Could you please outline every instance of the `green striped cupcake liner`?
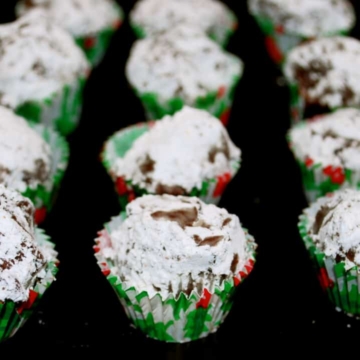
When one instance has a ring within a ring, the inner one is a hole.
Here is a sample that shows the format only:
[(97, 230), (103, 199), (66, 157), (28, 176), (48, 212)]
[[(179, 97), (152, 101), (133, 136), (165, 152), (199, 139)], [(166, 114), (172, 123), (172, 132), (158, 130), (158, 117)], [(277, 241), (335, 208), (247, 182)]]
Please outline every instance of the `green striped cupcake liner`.
[(110, 235), (124, 220), (126, 215), (124, 211), (120, 216), (114, 217), (99, 234), (94, 247), (95, 255), (100, 269), (115, 291), (120, 302), (127, 316), (134, 325), (150, 338), (166, 342), (183, 343), (203, 338), (216, 331), (225, 319), (232, 307), (233, 297), (236, 288), (249, 274), (252, 270), (255, 262), (255, 249), (252, 236), (245, 234), (249, 240), (249, 249), (253, 254), (244, 267), (236, 277), (224, 280), (221, 288), (216, 288), (212, 293), (205, 288), (202, 294), (197, 294), (194, 289), (190, 295), (181, 292), (177, 298), (172, 295), (166, 299), (162, 299), (159, 293), (152, 297), (145, 291), (139, 291), (134, 287), (121, 281), (114, 271), (114, 263), (106, 257), (104, 253), (111, 245)]
[(33, 203), (36, 209), (35, 212), (35, 222), (38, 224), (44, 220), (47, 213), (51, 210), (58, 190), (68, 164), (69, 154), (69, 146), (66, 140), (54, 130), (41, 124), (29, 124), (49, 145), (51, 150), (51, 165), (50, 174), (48, 180), (43, 184), (38, 185), (35, 189), (29, 187), (21, 194), (30, 199)]
[[(287, 56), (291, 50), (305, 41), (310, 40), (308, 37), (303, 36), (299, 34), (286, 32), (286, 31), (282, 25), (274, 23), (271, 19), (264, 17), (254, 15), (255, 20), (265, 36), (265, 46), (268, 53), (271, 59), (277, 64), (281, 66), (285, 61)], [(346, 30), (342, 31), (339, 31), (324, 35), (323, 36), (347, 35), (350, 32)]]
[(100, 63), (104, 56), (110, 44), (112, 38), (115, 33), (121, 25), (124, 17), (124, 14), (121, 8), (116, 3), (114, 11), (118, 14), (118, 19), (110, 26), (102, 30), (97, 33), (94, 33), (88, 36), (74, 38), (77, 45), (81, 47), (90, 63), (94, 67)]
[[(131, 179), (127, 179), (114, 175), (113, 169), (117, 159), (124, 157), (128, 150), (130, 150), (134, 142), (141, 136), (151, 128), (154, 122), (146, 122), (127, 127), (117, 132), (108, 139), (105, 144), (101, 156), (102, 163), (115, 184), (115, 189), (119, 197), (119, 201), (122, 209), (125, 209), (126, 205), (135, 198), (150, 193), (146, 190), (133, 183)], [(238, 171), (240, 167), (240, 161), (234, 161), (231, 165), (231, 170), (212, 179), (204, 179), (200, 188), (193, 188), (190, 193), (185, 195), (198, 197), (203, 201), (207, 203), (218, 204), (225, 189), (228, 184)]]
[[(301, 171), (303, 187), (305, 195), (310, 204), (320, 197), (324, 196), (337, 190), (345, 188), (351, 188), (360, 189), (360, 171), (350, 169), (339, 166), (324, 165), (316, 162), (308, 156), (305, 160), (296, 159)], [(289, 146), (293, 153), (295, 158), (296, 158), (296, 151), (294, 151), (294, 146), (290, 134), (287, 138)], [(297, 127), (302, 127), (306, 126), (306, 121), (302, 121), (294, 126)]]
[(328, 298), (338, 311), (341, 311), (350, 316), (356, 317), (360, 317), (360, 270), (357, 265), (346, 271), (344, 261), (336, 262), (334, 258), (327, 256), (319, 250), (311, 238), (308, 234), (309, 227), (308, 218), (305, 214), (302, 214), (299, 219), (298, 228), (303, 241), (312, 261), (317, 277), (322, 288), (326, 293)]
[(82, 109), (83, 97), (83, 91), (86, 80), (84, 77), (77, 80), (73, 83), (67, 85), (60, 91), (51, 95), (42, 101), (30, 101), (18, 106), (15, 110), (16, 113), (32, 123), (44, 124), (44, 125), (53, 127), (63, 135), (67, 135), (76, 129), (80, 118)]
[[(55, 279), (58, 269), (58, 260), (54, 258), (47, 264), (45, 278), (38, 279), (33, 287), (29, 292), (29, 297), (27, 301), (22, 303), (15, 303), (9, 300), (0, 303), (0, 341), (3, 341), (15, 335), (17, 331), (21, 328), (34, 312), (45, 292)], [(40, 245), (45, 246), (54, 250), (54, 244), (49, 241), (49, 237), (45, 234), (43, 230), (36, 228), (35, 233), (36, 242)]]
[(228, 87), (222, 86), (217, 91), (209, 92), (206, 96), (197, 98), (194, 104), (188, 104), (180, 97), (164, 100), (163, 100), (155, 93), (150, 92), (142, 93), (136, 89), (134, 89), (136, 94), (139, 97), (144, 107), (147, 120), (156, 120), (160, 119), (166, 115), (172, 115), (183, 108), (184, 105), (189, 105), (195, 108), (202, 109), (207, 111), (214, 116), (220, 119), (225, 127), (228, 123), (231, 109), (235, 95), (236, 88), (240, 80), (240, 76), (234, 76), (231, 83)]

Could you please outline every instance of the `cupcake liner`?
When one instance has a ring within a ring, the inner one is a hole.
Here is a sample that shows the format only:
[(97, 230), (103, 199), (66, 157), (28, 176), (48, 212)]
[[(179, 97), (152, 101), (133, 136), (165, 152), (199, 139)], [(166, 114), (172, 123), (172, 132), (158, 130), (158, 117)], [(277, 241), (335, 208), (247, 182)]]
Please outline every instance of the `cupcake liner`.
[(51, 166), (49, 179), (43, 184), (39, 185), (35, 188), (28, 187), (22, 194), (24, 196), (31, 199), (36, 209), (35, 212), (35, 222), (38, 224), (44, 220), (47, 213), (51, 210), (58, 190), (68, 164), (69, 154), (69, 146), (65, 139), (54, 130), (43, 125), (39, 124), (31, 124), (31, 127), (49, 144), (51, 151)]
[[(141, 188), (135, 184), (132, 183), (131, 179), (126, 179), (122, 177), (117, 177), (112, 170), (118, 158), (122, 158), (131, 147), (135, 140), (145, 133), (152, 126), (154, 122), (142, 123), (131, 126), (119, 131), (109, 138), (105, 144), (101, 157), (104, 166), (115, 183), (115, 189), (119, 196), (120, 204), (123, 210), (129, 202), (136, 198), (149, 193), (146, 189)], [(205, 179), (202, 183), (201, 188), (193, 188), (191, 192), (184, 195), (194, 196), (198, 197), (206, 203), (218, 204), (227, 185), (236, 174), (240, 166), (240, 161), (234, 161), (231, 167), (231, 171), (218, 176), (212, 179)]]
[(172, 115), (181, 109), (185, 105), (190, 105), (196, 108), (205, 110), (216, 117), (220, 119), (222, 123), (226, 126), (228, 122), (232, 105), (233, 103), (236, 87), (240, 79), (240, 76), (234, 76), (232, 82), (228, 87), (222, 86), (215, 92), (209, 92), (206, 96), (197, 98), (193, 104), (186, 104), (184, 100), (180, 98), (174, 98), (165, 100), (161, 100), (159, 96), (155, 93), (142, 93), (135, 89), (135, 92), (140, 99), (145, 109), (146, 117), (149, 120), (156, 120), (160, 119), (166, 115)]
[(80, 37), (75, 38), (76, 43), (81, 47), (90, 63), (93, 67), (99, 64), (103, 58), (108, 48), (112, 38), (116, 31), (121, 26), (122, 22), (124, 16), (122, 11), (118, 5), (116, 5), (116, 11), (118, 14), (118, 19), (110, 26), (102, 30), (97, 33), (94, 33), (88, 36)]
[[(33, 313), (45, 292), (55, 279), (55, 276), (58, 270), (57, 266), (59, 261), (55, 258), (47, 264), (45, 277), (38, 280), (35, 285), (34, 288), (29, 291), (29, 298), (26, 302), (20, 303), (15, 303), (11, 300), (7, 300), (2, 303), (0, 301), (0, 342), (5, 340), (11, 337), (23, 326), (26, 321)], [(52, 249), (54, 249), (54, 244), (49, 241), (49, 237), (44, 234), (43, 230), (37, 228), (35, 231), (35, 235), (37, 243)]]
[[(232, 20), (232, 28), (226, 28), (218, 26), (213, 26), (210, 33), (208, 34), (210, 38), (224, 48), (228, 45), (229, 41), (232, 36), (236, 31), (238, 27), (238, 20), (234, 12), (229, 11), (229, 15)], [(142, 39), (147, 37), (146, 30), (140, 25), (134, 23), (134, 22), (130, 21), (130, 25), (134, 33), (137, 38)]]
[(85, 78), (80, 78), (73, 83), (65, 86), (62, 90), (49, 96), (48, 98), (41, 101), (30, 101), (23, 104), (16, 108), (15, 112), (26, 119), (30, 122), (39, 123), (49, 126), (51, 126), (58, 130), (63, 135), (67, 135), (75, 129), (79, 121), (81, 113), (83, 100), (82, 97), (84, 87), (86, 80)]
[[(95, 255), (102, 272), (113, 287), (126, 314), (136, 327), (143, 331), (149, 337), (161, 341), (181, 343), (199, 339), (217, 331), (219, 326), (227, 316), (231, 308), (233, 295), (237, 287), (249, 274), (252, 270), (255, 262), (254, 248), (251, 248), (253, 255), (236, 277), (224, 281), (221, 288), (216, 288), (212, 294), (205, 288), (201, 296), (194, 291), (189, 296), (182, 291), (176, 299), (173, 295), (163, 300), (159, 294), (149, 298), (147, 291), (139, 291), (134, 287), (122, 282), (113, 271), (114, 265), (105, 255), (103, 251), (112, 246), (108, 235), (123, 222), (126, 216), (123, 212), (121, 215), (112, 219), (99, 234), (94, 247)], [(247, 238), (252, 239), (248, 233)]]
[[(254, 15), (255, 20), (262, 31), (265, 35), (265, 45), (268, 53), (270, 57), (276, 64), (281, 65), (290, 51), (291, 50), (303, 42), (310, 39), (299, 34), (293, 33), (288, 33), (281, 24), (277, 24), (272, 21), (268, 18)], [(324, 35), (323, 36), (347, 35), (350, 31), (339, 31)]]
[(318, 249), (308, 234), (308, 217), (304, 214), (300, 216), (300, 220), (298, 226), (302, 239), (313, 263), (317, 276), (321, 286), (326, 293), (329, 299), (336, 309), (342, 311), (350, 316), (360, 317), (360, 269), (356, 266), (353, 267), (347, 270), (345, 268), (344, 262), (337, 262), (331, 257), (327, 256)]

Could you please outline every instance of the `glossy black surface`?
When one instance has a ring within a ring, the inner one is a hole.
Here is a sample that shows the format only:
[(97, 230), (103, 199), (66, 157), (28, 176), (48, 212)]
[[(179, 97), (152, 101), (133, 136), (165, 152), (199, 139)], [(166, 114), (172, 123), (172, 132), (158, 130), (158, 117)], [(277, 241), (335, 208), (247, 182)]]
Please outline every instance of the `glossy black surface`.
[[(31, 356), (43, 355), (56, 356), (61, 352), (85, 354), (90, 350), (116, 354), (114, 358), (124, 359), (129, 351), (134, 358), (144, 354), (161, 359), (203, 358), (220, 360), (230, 350), (233, 357), (256, 356), (265, 353), (267, 357), (292, 357), (302, 350), (309, 355), (318, 352), (322, 357), (331, 355), (335, 345), (340, 348), (343, 356), (357, 353), (356, 345), (360, 337), (360, 323), (334, 310), (321, 291), (297, 231), (297, 218), (306, 203), (302, 191), (300, 174), (285, 141), (285, 133), (289, 126), (288, 107), (288, 92), (276, 67), (268, 57), (263, 45), (263, 36), (247, 12), (245, 0), (228, 0), (228, 4), (235, 9), (239, 19), (239, 29), (227, 48), (242, 58), (245, 64), (245, 72), (238, 88), (229, 126), (230, 136), (242, 150), (243, 161), (240, 171), (225, 193), (220, 205), (237, 214), (259, 244), (257, 263), (251, 275), (239, 288), (232, 311), (217, 333), (205, 339), (183, 345), (171, 345), (148, 339), (130, 325), (112, 289), (96, 264), (92, 248), (96, 233), (111, 216), (118, 214), (119, 208), (112, 184), (98, 159), (103, 142), (115, 131), (127, 125), (144, 120), (143, 108), (126, 83), (123, 69), (134, 37), (126, 20), (114, 38), (107, 55), (102, 64), (94, 70), (86, 87), (83, 114), (79, 128), (69, 138), (71, 146), (71, 159), (56, 205), (43, 226), (56, 244), (61, 264), (57, 280), (47, 292), (37, 312), (13, 338), (0, 345), (0, 355), (23, 352)], [(0, 15), (3, 22), (13, 20), (12, 4), (9, 0), (0, 2)], [(135, 1), (123, 1), (121, 5), (127, 14)], [(353, 36), (360, 34), (357, 26)]]

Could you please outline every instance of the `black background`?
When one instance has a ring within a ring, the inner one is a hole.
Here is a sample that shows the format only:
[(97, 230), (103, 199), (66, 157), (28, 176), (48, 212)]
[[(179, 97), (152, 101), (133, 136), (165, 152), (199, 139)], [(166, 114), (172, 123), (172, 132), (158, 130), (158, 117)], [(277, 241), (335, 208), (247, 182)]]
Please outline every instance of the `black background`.
[[(56, 244), (61, 265), (56, 281), (45, 294), (38, 311), (15, 336), (0, 345), (0, 355), (21, 353), (36, 357), (52, 357), (64, 352), (84, 354), (99, 352), (120, 359), (143, 356), (161, 359), (219, 359), (230, 353), (237, 358), (254, 357), (293, 357), (301, 352), (310, 355), (317, 353), (324, 357), (332, 355), (337, 347), (343, 356), (357, 354), (357, 344), (360, 340), (360, 322), (335, 311), (321, 290), (297, 231), (297, 218), (306, 204), (301, 185), (300, 173), (287, 146), (285, 135), (289, 125), (288, 107), (289, 95), (278, 70), (268, 57), (263, 45), (263, 36), (248, 13), (245, 0), (227, 0), (227, 4), (237, 12), (240, 27), (228, 46), (228, 50), (238, 55), (245, 63), (245, 71), (237, 91), (228, 129), (233, 140), (242, 150), (242, 164), (239, 173), (226, 190), (220, 205), (239, 216), (242, 223), (255, 238), (259, 246), (256, 265), (251, 275), (239, 288), (232, 311), (217, 333), (205, 339), (182, 345), (168, 344), (149, 339), (131, 327), (112, 289), (96, 264), (92, 248), (96, 234), (111, 217), (120, 211), (112, 183), (98, 159), (103, 142), (115, 131), (125, 126), (145, 120), (141, 105), (127, 84), (124, 74), (124, 68), (134, 36), (126, 19), (116, 35), (103, 62), (92, 73), (85, 91), (84, 106), (80, 127), (69, 137), (71, 148), (71, 158), (56, 205), (43, 226)], [(2, 22), (12, 21), (15, 1), (1, 1), (0, 14)], [(121, 5), (127, 15), (135, 1), (122, 1)], [(352, 34), (357, 38), (359, 33), (358, 25)]]

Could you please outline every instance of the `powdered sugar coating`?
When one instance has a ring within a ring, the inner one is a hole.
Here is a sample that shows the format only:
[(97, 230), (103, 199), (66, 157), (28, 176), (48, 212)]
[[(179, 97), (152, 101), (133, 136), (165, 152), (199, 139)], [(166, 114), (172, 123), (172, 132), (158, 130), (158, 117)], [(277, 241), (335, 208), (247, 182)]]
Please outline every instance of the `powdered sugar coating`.
[(300, 161), (305, 162), (307, 158), (312, 160), (316, 164), (320, 164), (325, 167), (330, 165), (355, 170), (360, 170), (360, 110), (351, 108), (337, 110), (336, 112), (324, 115), (314, 121), (306, 121), (294, 127), (289, 131), (289, 135), (295, 156)]
[(26, 121), (22, 118), (16, 115), (10, 110), (0, 106), (0, 183), (6, 186), (17, 190), (23, 192), (28, 188), (35, 189), (38, 185), (45, 184), (49, 179), (51, 168), (51, 150), (49, 145), (42, 139), (40, 135), (30, 128)]
[(69, 32), (75, 37), (83, 37), (93, 35), (105, 29), (113, 26), (122, 16), (118, 4), (113, 0), (30, 0), (24, 0), (19, 2), (16, 9), (18, 16), (22, 16), (28, 12), (38, 8), (42, 9), (48, 17)]
[(44, 100), (56, 92), (62, 90), (65, 85), (71, 84), (80, 77), (84, 77), (89, 72), (89, 65), (82, 51), (74, 42), (71, 36), (61, 28), (54, 25), (38, 11), (34, 11), (12, 23), (0, 25), (0, 104), (14, 108), (28, 101)]
[(47, 249), (43, 254), (41, 247), (37, 245), (35, 241), (33, 217), (34, 209), (33, 205), (30, 200), (22, 196), (16, 191), (8, 189), (0, 184), (0, 216), (1, 220), (0, 229), (0, 301), (11, 300), (15, 302), (27, 301), (29, 294), (29, 289), (33, 286), (36, 279), (44, 276), (46, 263), (52, 255)]
[(308, 218), (308, 227), (309, 235), (322, 252), (338, 261), (344, 261), (346, 270), (356, 265), (360, 266), (360, 192), (352, 189), (347, 189), (334, 192), (332, 197), (324, 197), (319, 199), (308, 208), (303, 211)]
[(289, 81), (298, 84), (300, 88), (300, 93), (308, 104), (318, 103), (331, 109), (338, 107), (360, 106), (360, 41), (353, 38), (336, 36), (337, 37), (318, 39), (301, 45), (295, 48), (290, 52), (284, 68), (285, 74)]
[(195, 27), (185, 26), (179, 26), (161, 35), (136, 41), (132, 48), (126, 67), (127, 78), (131, 85), (140, 93), (156, 93), (161, 103), (173, 98), (182, 98), (188, 106), (194, 106), (197, 98), (201, 96), (205, 96), (210, 92), (217, 92), (221, 86), (230, 86), (235, 77), (242, 74), (243, 65), (240, 59), (222, 50), (220, 46), (211, 40), (201, 31)]
[(248, 6), (250, 11), (253, 15), (270, 19), (274, 23), (283, 27), (286, 32), (299, 35), (306, 37), (318, 37), (350, 30), (355, 25), (355, 12), (350, 2), (346, 0), (248, 0)]
[(226, 130), (219, 120), (205, 111), (188, 107), (184, 108), (172, 116), (165, 116), (161, 121), (155, 122), (152, 128), (141, 136), (134, 142), (132, 147), (123, 158), (118, 158), (114, 165), (113, 173), (118, 177), (122, 176), (126, 179), (131, 179), (133, 183), (152, 193), (162, 193), (157, 190), (163, 186), (170, 187), (179, 187), (185, 190), (184, 192), (189, 194), (194, 187), (201, 188), (203, 181), (215, 178), (228, 172), (232, 173), (239, 163), (241, 152), (232, 142)]
[(177, 297), (181, 290), (189, 295), (193, 290), (201, 295), (204, 288), (212, 292), (215, 287), (220, 287), (225, 279), (229, 280), (243, 268), (246, 262), (250, 259), (255, 248), (255, 244), (252, 238), (247, 238), (237, 216), (228, 213), (225, 209), (221, 209), (213, 205), (206, 204), (194, 197), (176, 197), (168, 195), (159, 196), (147, 195), (136, 199), (127, 206), (126, 211), (127, 217), (118, 229), (110, 233), (112, 247), (104, 250), (105, 256), (112, 259), (116, 265), (113, 270), (127, 286), (133, 286), (139, 291), (147, 291), (150, 297), (158, 293), (165, 299), (172, 294)]
[(133, 9), (130, 13), (130, 19), (131, 23), (142, 28), (147, 36), (152, 36), (167, 31), (180, 24), (185, 24), (194, 25), (206, 33), (210, 34), (219, 28), (226, 31), (232, 29), (236, 20), (233, 14), (227, 6), (219, 1), (215, 0), (140, 0), (135, 5)]

